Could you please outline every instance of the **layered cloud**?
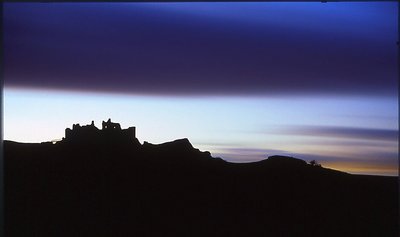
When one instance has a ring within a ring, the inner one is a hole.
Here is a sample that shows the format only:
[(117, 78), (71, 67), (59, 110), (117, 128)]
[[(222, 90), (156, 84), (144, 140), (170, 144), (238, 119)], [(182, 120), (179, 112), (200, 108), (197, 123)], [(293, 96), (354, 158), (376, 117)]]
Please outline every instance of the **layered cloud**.
[(130, 3), (121, 4), (68, 3), (58, 4), (34, 3), (4, 4), (4, 46), (5, 86), (10, 87), (22, 87), (160, 95), (287, 95), (396, 95), (397, 81), (397, 56), (396, 51), (397, 23), (395, 3), (380, 4), (376, 3), (351, 4), (341, 3), (306, 3), (302, 4), (284, 3), (212, 3), (150, 4)]
[(311, 126), (304, 125), (300, 126), (285, 126), (284, 128), (278, 129), (275, 131), (282, 134), (291, 135), (311, 136), (316, 137), (335, 138), (354, 139), (369, 140), (386, 141), (390, 141), (397, 142), (399, 133), (398, 130), (390, 129), (363, 128), (351, 127), (329, 126)]

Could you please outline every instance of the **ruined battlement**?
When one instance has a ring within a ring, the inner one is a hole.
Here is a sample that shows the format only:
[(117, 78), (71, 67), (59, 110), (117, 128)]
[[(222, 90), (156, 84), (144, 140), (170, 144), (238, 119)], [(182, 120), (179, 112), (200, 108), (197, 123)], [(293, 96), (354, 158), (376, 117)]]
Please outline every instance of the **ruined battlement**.
[(132, 142), (138, 143), (138, 140), (136, 138), (136, 131), (135, 127), (130, 127), (126, 129), (121, 129), (120, 123), (114, 123), (109, 118), (107, 122), (103, 121), (101, 130), (94, 125), (94, 121), (89, 125), (82, 126), (79, 124), (73, 124), (72, 129), (68, 128), (65, 131), (65, 138), (61, 141), (71, 143), (85, 143), (83, 144), (92, 143), (134, 143)]

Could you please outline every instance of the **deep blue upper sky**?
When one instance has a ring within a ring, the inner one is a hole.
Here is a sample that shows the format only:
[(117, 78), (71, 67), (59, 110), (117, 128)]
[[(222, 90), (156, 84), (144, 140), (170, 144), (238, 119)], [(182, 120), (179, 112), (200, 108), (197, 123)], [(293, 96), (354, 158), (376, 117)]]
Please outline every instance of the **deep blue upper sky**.
[(139, 94), (166, 95), (288, 95), (296, 94), (325, 95), (397, 95), (397, 2), (372, 3), (316, 3), (169, 3), (165, 4), (149, 3), (5, 3), (4, 12), (5, 86), (32, 87), (89, 91), (117, 92)]

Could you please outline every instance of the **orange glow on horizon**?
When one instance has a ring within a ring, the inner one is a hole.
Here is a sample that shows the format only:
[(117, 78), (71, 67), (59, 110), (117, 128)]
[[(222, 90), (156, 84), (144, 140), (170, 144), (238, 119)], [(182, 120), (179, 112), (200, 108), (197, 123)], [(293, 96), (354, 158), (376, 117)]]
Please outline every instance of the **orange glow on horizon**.
[(377, 164), (375, 161), (374, 163), (370, 162), (369, 163), (365, 162), (352, 162), (338, 161), (335, 161), (331, 162), (323, 162), (322, 165), (324, 167), (346, 172), (353, 174), (361, 174), (376, 175), (393, 176), (397, 176), (399, 175), (398, 166), (394, 165), (384, 164)]

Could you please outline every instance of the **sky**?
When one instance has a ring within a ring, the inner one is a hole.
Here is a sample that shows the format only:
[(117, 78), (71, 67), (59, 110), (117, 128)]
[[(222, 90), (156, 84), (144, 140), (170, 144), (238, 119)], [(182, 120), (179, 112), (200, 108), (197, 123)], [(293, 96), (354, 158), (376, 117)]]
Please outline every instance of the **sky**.
[(4, 139), (24, 142), (37, 142), (61, 139), (64, 135), (64, 129), (75, 123), (88, 124), (93, 120), (99, 128), (102, 120), (110, 118), (124, 127), (136, 126), (138, 140), (159, 143), (187, 137), (195, 147), (232, 162), (250, 162), (260, 160), (272, 155), (289, 155), (309, 161), (315, 159), (324, 166), (352, 173), (398, 175), (398, 91), (397, 50), (398, 6), (396, 2), (308, 3), (267, 3), (5, 3), (3, 15), (4, 63)]

